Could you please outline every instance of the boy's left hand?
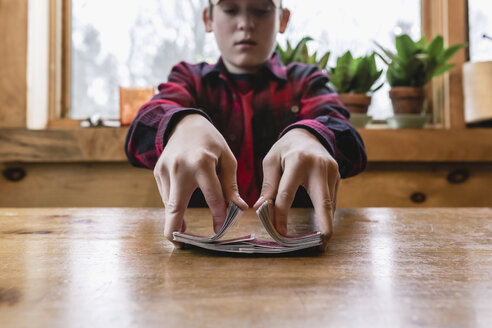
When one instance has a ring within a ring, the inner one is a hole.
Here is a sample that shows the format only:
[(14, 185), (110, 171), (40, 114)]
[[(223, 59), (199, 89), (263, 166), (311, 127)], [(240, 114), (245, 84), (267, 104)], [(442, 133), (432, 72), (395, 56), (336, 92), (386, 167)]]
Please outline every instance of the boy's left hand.
[(273, 223), (281, 235), (287, 235), (287, 216), (299, 186), (303, 186), (310, 197), (314, 207), (317, 224), (323, 236), (323, 249), (325, 249), (328, 241), (333, 232), (333, 222), (336, 206), (337, 194), (340, 177), (337, 162), (313, 134), (302, 128), (296, 128), (289, 131), (276, 142), (263, 160), (263, 168), (264, 178), (260, 197), (254, 206), (256, 210), (266, 199), (275, 199), (275, 218)]

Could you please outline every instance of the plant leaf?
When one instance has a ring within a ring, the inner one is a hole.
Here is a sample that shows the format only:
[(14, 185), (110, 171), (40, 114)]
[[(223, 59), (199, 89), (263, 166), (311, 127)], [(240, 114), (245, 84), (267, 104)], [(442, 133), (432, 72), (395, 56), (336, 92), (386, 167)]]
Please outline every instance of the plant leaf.
[(444, 48), (444, 41), (442, 37), (443, 36), (436, 36), (431, 42), (426, 49), (428, 54), (432, 57), (437, 57), (443, 52)]
[[(370, 93), (374, 93), (379, 90), (384, 86), (385, 82), (383, 82), (380, 84), (375, 88), (370, 90)], [(381, 72), (382, 74), (382, 71)]]
[(375, 42), (376, 46), (380, 48), (383, 53), (388, 57), (390, 61), (386, 59), (381, 55), (378, 53), (377, 53), (383, 61), (387, 63), (388, 65), (390, 62), (391, 61), (396, 62), (400, 61), (396, 54), (385, 48), (380, 45), (379, 43)]
[(309, 58), (309, 64), (317, 64), (317, 60), (316, 59), (317, 55), (317, 51), (315, 51)]
[(291, 63), (297, 61), (302, 61), (301, 58), (301, 54), (303, 50), (306, 45), (306, 43), (312, 40), (314, 40), (310, 37), (306, 37), (302, 38), (293, 50), (288, 58), (288, 63)]
[(413, 40), (406, 34), (397, 37), (395, 41), (395, 43), (397, 51), (397, 55), (400, 59), (401, 61), (405, 61), (412, 57), (416, 52), (417, 51), (417, 47)]
[(321, 69), (326, 69), (328, 62), (329, 59), (331, 54), (332, 53), (328, 52), (319, 60), (318, 65), (318, 67)]
[(425, 48), (427, 43), (426, 38), (425, 34), (424, 36), (423, 34), (421, 38), (419, 41), (418, 40), (416, 44), (419, 49), (423, 49)]
[(462, 48), (466, 47), (468, 45), (466, 44), (459, 44), (451, 46), (445, 50), (444, 51), (440, 59), (440, 62), (443, 63), (447, 62), (449, 60)]
[(455, 66), (454, 64), (447, 64), (449, 63), (442, 65), (437, 68), (434, 72), (432, 77), (440, 76), (441, 75), (445, 73)]

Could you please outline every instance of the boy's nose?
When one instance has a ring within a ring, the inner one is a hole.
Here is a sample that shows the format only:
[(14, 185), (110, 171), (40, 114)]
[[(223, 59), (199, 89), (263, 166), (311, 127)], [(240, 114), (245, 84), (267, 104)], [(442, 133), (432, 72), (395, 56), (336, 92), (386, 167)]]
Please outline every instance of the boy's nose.
[(238, 29), (243, 30), (248, 30), (254, 28), (255, 25), (254, 20), (253, 18), (248, 15), (240, 15), (238, 18)]

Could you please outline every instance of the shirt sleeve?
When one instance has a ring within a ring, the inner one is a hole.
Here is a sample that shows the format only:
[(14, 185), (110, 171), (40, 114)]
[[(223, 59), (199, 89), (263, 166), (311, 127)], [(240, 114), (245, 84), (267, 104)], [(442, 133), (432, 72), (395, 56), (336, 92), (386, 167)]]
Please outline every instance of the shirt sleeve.
[(125, 146), (125, 151), (129, 160), (133, 165), (141, 167), (153, 168), (163, 150), (168, 137), (170, 133), (178, 121), (185, 115), (195, 113), (200, 114), (210, 120), (204, 111), (196, 108), (197, 81), (199, 81), (199, 66), (188, 64), (183, 62), (174, 66), (169, 76), (168, 82), (159, 85), (159, 93), (148, 102), (141, 107), (136, 117), (130, 126), (126, 139)]
[(293, 73), (293, 78), (299, 82), (297, 87), (301, 95), (299, 116), (300, 120), (295, 123), (290, 125), (283, 130), (280, 137), (293, 128), (302, 128), (307, 130), (317, 137), (338, 163), (340, 174), (342, 178), (353, 176), (361, 172), (365, 169), (367, 162), (367, 158), (364, 144), (357, 130), (350, 124), (349, 119), (350, 115), (335, 93), (327, 86), (329, 79), (327, 75), (314, 66), (304, 66), (296, 72)]

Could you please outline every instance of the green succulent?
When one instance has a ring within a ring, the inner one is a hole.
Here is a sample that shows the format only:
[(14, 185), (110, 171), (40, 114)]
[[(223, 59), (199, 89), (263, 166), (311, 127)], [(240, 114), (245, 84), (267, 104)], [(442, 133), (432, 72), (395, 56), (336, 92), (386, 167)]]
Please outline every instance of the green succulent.
[(290, 42), (287, 39), (287, 44), (285, 50), (277, 43), (276, 50), (279, 54), (282, 61), (285, 66), (293, 62), (301, 62), (301, 63), (317, 65), (321, 70), (326, 70), (328, 62), (330, 56), (330, 52), (326, 52), (318, 61), (317, 57), (318, 55), (316, 50), (313, 54), (309, 54), (307, 46), (307, 42), (314, 40), (310, 37), (304, 37), (299, 41), (297, 45), (293, 48)]
[(375, 52), (370, 55), (354, 58), (349, 50), (345, 54), (337, 58), (336, 66), (331, 68), (330, 69), (330, 84), (336, 89), (338, 93), (353, 93), (362, 94), (373, 93), (380, 89), (383, 86), (384, 82), (374, 88), (373, 87), (376, 82), (381, 76), (383, 71), (377, 69), (375, 58)]
[(442, 36), (437, 36), (428, 44), (424, 35), (417, 43), (411, 39), (408, 35), (405, 34), (400, 36), (396, 37), (395, 43), (397, 52), (395, 53), (383, 47), (377, 43), (376, 44), (385, 55), (377, 53), (388, 66), (386, 77), (388, 82), (392, 87), (403, 86), (422, 87), (434, 77), (441, 75), (451, 69), (454, 65), (447, 62), (461, 49), (467, 44), (460, 44), (451, 46), (447, 48), (444, 47), (444, 41)]

